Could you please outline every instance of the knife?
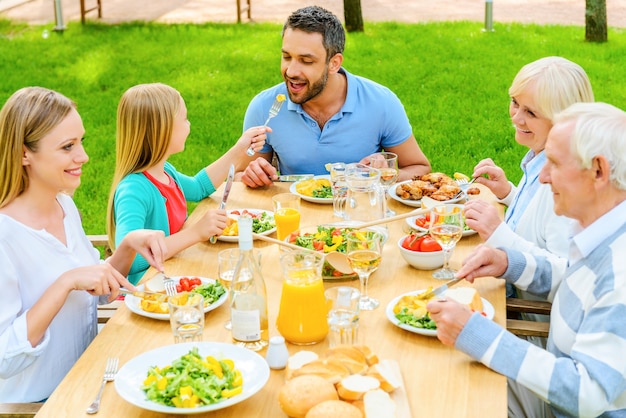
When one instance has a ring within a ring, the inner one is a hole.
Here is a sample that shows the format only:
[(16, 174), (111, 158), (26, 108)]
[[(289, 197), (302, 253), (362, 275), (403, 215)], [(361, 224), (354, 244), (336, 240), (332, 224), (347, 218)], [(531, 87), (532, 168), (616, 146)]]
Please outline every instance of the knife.
[(298, 175), (282, 175), (278, 176), (278, 180), (276, 181), (283, 182), (295, 182), (305, 180), (313, 179), (315, 175), (311, 174), (300, 174)]
[[(226, 183), (223, 194), (222, 200), (219, 206), (219, 209), (225, 209), (227, 201), (232, 185), (234, 179), (235, 169), (234, 164), (231, 164), (230, 167)], [(209, 241), (213, 244), (217, 241), (217, 236), (212, 236)]]
[(451, 280), (440, 286), (428, 292), (418, 295), (419, 299), (426, 300), (430, 299), (437, 296), (441, 296), (444, 293), (451, 287), (464, 279), (463, 277), (459, 277)]

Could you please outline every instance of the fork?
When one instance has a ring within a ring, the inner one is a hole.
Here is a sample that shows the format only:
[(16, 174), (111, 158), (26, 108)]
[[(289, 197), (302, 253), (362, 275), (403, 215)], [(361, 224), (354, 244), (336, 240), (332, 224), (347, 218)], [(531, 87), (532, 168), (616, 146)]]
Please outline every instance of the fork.
[[(279, 112), (281, 108), (284, 101), (284, 97), (282, 100), (279, 100), (280, 95), (277, 95), (277, 96), (270, 109), (268, 117), (263, 126), (266, 127), (272, 118), (276, 116)], [(252, 156), (255, 154), (255, 150), (251, 146), (247, 149), (246, 153), (248, 156)]]
[(164, 272), (160, 272), (161, 275), (162, 273), (164, 288), (167, 295), (168, 296), (173, 296), (177, 294), (175, 281), (171, 278), (167, 276)]
[(100, 402), (103, 390), (107, 382), (113, 381), (118, 370), (119, 359), (116, 357), (114, 358), (108, 358), (106, 364), (102, 382), (97, 396), (90, 406), (87, 408), (86, 412), (89, 414), (96, 414), (99, 410)]

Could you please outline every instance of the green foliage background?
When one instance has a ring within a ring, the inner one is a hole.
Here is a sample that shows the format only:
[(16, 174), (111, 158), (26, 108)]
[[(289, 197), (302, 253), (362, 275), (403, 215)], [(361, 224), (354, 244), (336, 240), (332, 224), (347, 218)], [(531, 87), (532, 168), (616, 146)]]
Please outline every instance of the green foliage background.
[[(241, 135), (243, 116), (249, 100), (258, 92), (281, 81), (280, 70), (281, 24), (173, 24), (131, 23), (113, 26), (91, 23), (84, 26), (71, 22), (65, 32), (42, 37), (44, 26), (29, 26), (0, 20), (0, 102), (4, 103), (15, 90), (28, 85), (40, 85), (60, 91), (77, 102), (87, 131), (85, 145), (91, 161), (84, 167), (82, 184), (74, 196), (82, 212), (86, 233), (104, 233), (106, 205), (115, 159), (115, 114), (119, 98), (126, 89), (138, 83), (163, 82), (177, 88), (186, 100), (192, 127), (185, 151), (170, 158), (180, 171), (193, 174), (223, 153)], [(526, 149), (515, 143), (508, 111), (508, 86), (520, 67), (543, 56), (560, 55), (579, 63), (589, 74), (597, 99), (626, 109), (626, 36), (621, 29), (610, 29), (608, 44), (584, 43), (584, 27), (548, 25), (496, 24), (494, 33), (483, 33), (481, 22), (469, 22), (410, 24), (366, 22), (365, 33), (348, 33), (344, 64), (348, 71), (370, 78), (392, 89), (404, 103), (417, 140), (437, 171), (470, 173), (480, 159), (490, 157), (503, 167), (513, 182), (520, 180), (519, 162)]]

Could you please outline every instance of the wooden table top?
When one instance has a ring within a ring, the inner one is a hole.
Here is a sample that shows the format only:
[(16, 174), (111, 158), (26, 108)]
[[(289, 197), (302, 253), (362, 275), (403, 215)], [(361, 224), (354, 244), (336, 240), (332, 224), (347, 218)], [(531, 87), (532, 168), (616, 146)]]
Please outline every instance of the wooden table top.
[[(380, 307), (373, 311), (362, 311), (360, 317), (360, 341), (369, 346), (382, 359), (395, 359), (400, 365), (412, 416), (431, 417), (498, 418), (507, 416), (507, 387), (506, 379), (457, 350), (445, 346), (436, 338), (419, 335), (400, 329), (389, 322), (385, 315), (385, 306), (397, 295), (443, 283), (431, 277), (431, 271), (420, 271), (409, 266), (401, 256), (395, 242), (407, 231), (405, 221), (388, 223), (389, 239), (384, 247), (381, 265), (370, 277), (369, 294), (380, 300)], [(173, 343), (169, 322), (147, 318), (133, 313), (123, 304), (105, 326), (41, 409), (35, 417), (87, 417), (85, 410), (98, 392), (107, 356), (118, 356), (122, 365), (141, 353)], [(285, 417), (278, 404), (278, 392), (284, 381), (284, 370), (271, 370), (269, 381), (261, 391), (237, 405), (204, 414), (213, 417)], [(238, 244), (219, 242), (215, 244), (201, 243), (189, 248), (165, 263), (168, 275), (192, 275), (217, 278), (217, 252)], [(282, 285), (278, 258), (278, 246), (256, 240), (256, 251), (262, 253), (262, 269), (267, 286), (270, 336), (278, 334), (275, 325)], [(275, 183), (271, 188), (251, 190), (236, 181), (230, 193), (228, 209), (253, 208), (272, 210), (271, 195), (288, 190), (291, 183)], [(128, 403), (119, 396), (111, 383), (106, 385), (99, 415), (103, 417), (160, 417), (169, 415), (144, 410)], [(495, 307), (495, 322), (505, 326), (505, 295), (503, 282), (484, 277), (474, 284), (482, 296)], [(231, 334), (223, 326), (229, 317), (229, 308), (227, 303), (206, 314), (204, 341), (231, 342)], [(340, 221), (332, 215), (332, 206), (303, 201), (301, 205), (301, 227)], [(451, 262), (456, 267), (480, 240), (477, 235), (462, 238), (454, 251)], [(223, 186), (213, 196), (199, 203), (187, 222), (189, 228), (206, 209), (218, 207)], [(311, 346), (287, 345), (291, 354), (303, 349), (323, 353), (329, 344), (325, 341)], [(414, 209), (389, 198), (389, 206), (399, 214)], [(481, 198), (495, 202), (489, 192), (482, 191)], [(356, 280), (340, 284), (360, 287)], [(325, 282), (327, 288), (340, 283)], [(151, 277), (154, 272), (149, 270), (145, 277)], [(258, 354), (265, 355), (265, 349)]]

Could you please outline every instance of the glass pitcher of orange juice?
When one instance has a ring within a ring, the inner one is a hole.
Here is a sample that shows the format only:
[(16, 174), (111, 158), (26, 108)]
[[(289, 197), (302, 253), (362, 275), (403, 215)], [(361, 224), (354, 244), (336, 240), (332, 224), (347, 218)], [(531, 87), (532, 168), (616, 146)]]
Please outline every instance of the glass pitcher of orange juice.
[(324, 293), (324, 288), (321, 274), (323, 263), (323, 255), (305, 251), (295, 251), (283, 255), (280, 260), (284, 279), (277, 322), (277, 328), (286, 341), (295, 344), (302, 345), (313, 344), (324, 340), (328, 332), (328, 328), (326, 316), (328, 310)]

